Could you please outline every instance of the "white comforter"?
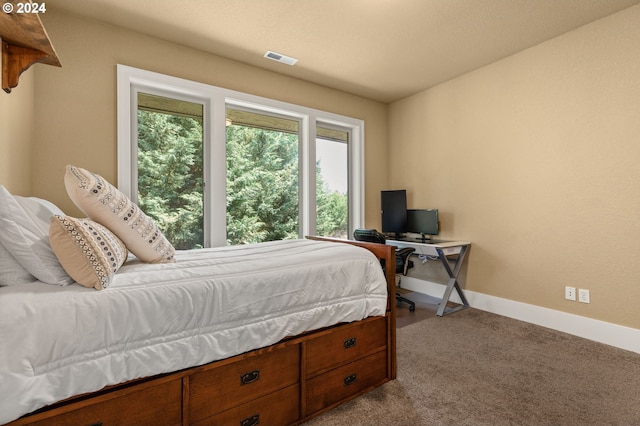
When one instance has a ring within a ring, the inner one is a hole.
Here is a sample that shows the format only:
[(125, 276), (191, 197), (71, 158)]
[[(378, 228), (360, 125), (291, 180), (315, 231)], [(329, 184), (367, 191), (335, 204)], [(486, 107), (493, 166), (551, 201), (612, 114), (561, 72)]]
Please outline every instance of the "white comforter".
[(0, 425), (36, 409), (68, 397), (132, 379), (173, 371), (221, 359), (275, 343), (286, 337), (341, 322), (348, 322), (385, 314), (387, 293), (385, 280), (377, 259), (367, 250), (352, 245), (304, 240), (290, 240), (250, 245), (177, 252), (175, 264), (144, 265), (133, 258), (123, 266), (108, 289), (101, 292), (75, 285), (63, 287), (36, 283), (0, 288)]

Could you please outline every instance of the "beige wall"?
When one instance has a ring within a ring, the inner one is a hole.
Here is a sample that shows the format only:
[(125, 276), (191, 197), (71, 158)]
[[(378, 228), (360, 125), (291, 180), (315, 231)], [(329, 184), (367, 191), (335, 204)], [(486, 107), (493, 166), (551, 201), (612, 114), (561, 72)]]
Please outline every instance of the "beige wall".
[[(467, 289), (637, 328), (640, 323), (640, 267), (635, 260), (640, 254), (639, 190), (640, 112), (640, 5), (388, 106), (106, 25), (48, 11), (43, 20), (61, 58), (64, 68), (35, 65), (13, 95), (0, 94), (0, 182), (14, 192), (47, 197), (72, 214), (79, 214), (67, 198), (62, 181), (64, 164), (71, 163), (92, 169), (115, 182), (116, 173), (116, 63), (123, 64), (364, 119), (366, 123), (366, 192), (367, 226), (379, 227), (379, 189), (408, 188), (410, 208), (435, 207), (441, 209), (442, 237), (468, 239), (474, 242), (466, 274)], [(564, 301), (564, 285), (591, 289), (592, 304)]]
[(65, 164), (73, 164), (90, 169), (115, 182), (117, 174), (116, 166), (116, 64), (122, 64), (331, 112), (365, 120), (366, 201), (367, 223), (376, 227), (379, 215), (375, 196), (387, 182), (386, 141), (386, 105), (270, 72), (119, 28), (58, 13), (48, 10), (43, 22), (62, 61), (63, 68), (41, 67), (36, 70), (36, 115), (37, 123), (33, 161), (33, 190), (36, 195), (48, 197), (70, 214), (79, 214), (65, 193), (62, 179)]
[[(640, 163), (640, 5), (626, 10), (391, 105), (389, 111), (390, 187), (407, 188), (409, 208), (440, 208), (443, 237), (472, 240), (465, 285), (470, 290), (640, 329)], [(591, 304), (564, 301), (564, 289), (567, 285), (591, 290)]]
[(34, 132), (34, 113), (33, 70), (29, 69), (22, 74), (18, 86), (12, 89), (11, 94), (0, 91), (0, 185), (4, 186), (11, 192), (18, 195), (31, 195), (31, 157)]

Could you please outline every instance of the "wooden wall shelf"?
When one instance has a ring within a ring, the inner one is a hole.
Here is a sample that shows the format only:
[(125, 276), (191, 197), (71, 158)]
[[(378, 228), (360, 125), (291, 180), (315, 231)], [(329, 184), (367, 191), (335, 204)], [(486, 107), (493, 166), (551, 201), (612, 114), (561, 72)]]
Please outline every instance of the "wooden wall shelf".
[(20, 75), (34, 63), (41, 63), (60, 67), (61, 65), (54, 48), (37, 13), (18, 13), (18, 3), (31, 3), (27, 1), (10, 0), (2, 3), (14, 5), (11, 13), (0, 12), (0, 37), (2, 41), (2, 87), (5, 92), (10, 93), (12, 88), (17, 86)]

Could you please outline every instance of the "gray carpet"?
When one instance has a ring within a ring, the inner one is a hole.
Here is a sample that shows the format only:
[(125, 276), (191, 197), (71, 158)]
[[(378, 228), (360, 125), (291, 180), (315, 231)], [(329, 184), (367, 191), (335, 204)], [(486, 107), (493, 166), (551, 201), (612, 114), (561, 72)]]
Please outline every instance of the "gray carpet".
[(473, 309), (468, 309), (441, 318), (435, 317), (398, 329), (398, 378), (371, 392), (307, 422), (308, 426), (347, 425), (577, 425), (640, 425), (640, 354), (627, 351), (504, 317)]

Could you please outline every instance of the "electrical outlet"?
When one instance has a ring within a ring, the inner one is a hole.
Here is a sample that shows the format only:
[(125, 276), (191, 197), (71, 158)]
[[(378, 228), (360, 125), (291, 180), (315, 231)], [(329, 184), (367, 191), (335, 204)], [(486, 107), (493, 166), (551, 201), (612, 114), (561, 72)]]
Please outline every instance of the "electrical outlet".
[(590, 303), (590, 291), (587, 289), (579, 289), (578, 294), (578, 298), (579, 302), (584, 303)]
[(575, 301), (576, 299), (576, 288), (574, 287), (566, 286), (565, 289), (565, 299)]

